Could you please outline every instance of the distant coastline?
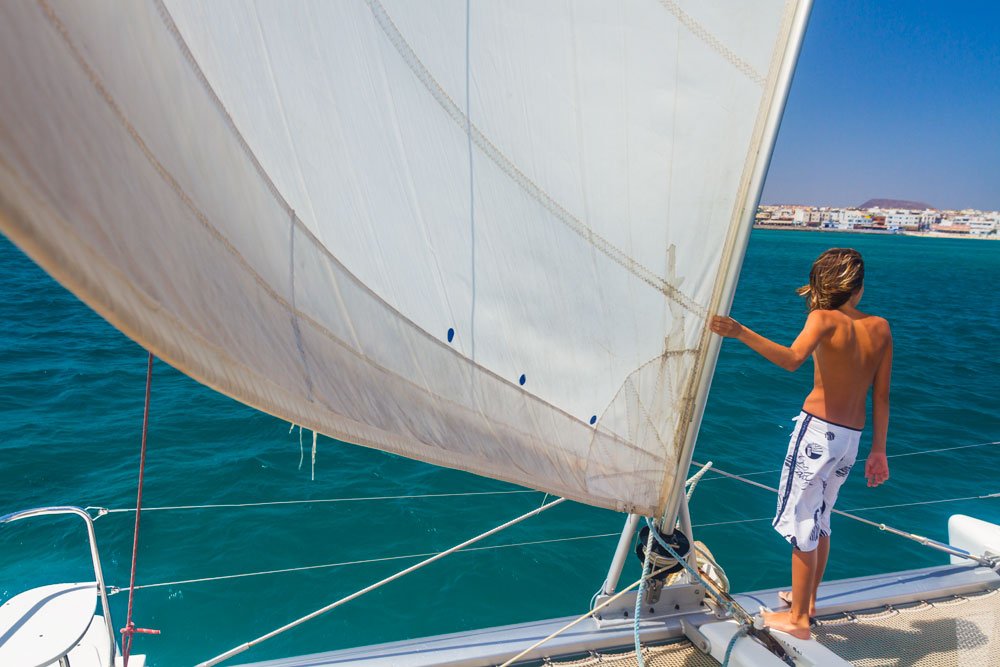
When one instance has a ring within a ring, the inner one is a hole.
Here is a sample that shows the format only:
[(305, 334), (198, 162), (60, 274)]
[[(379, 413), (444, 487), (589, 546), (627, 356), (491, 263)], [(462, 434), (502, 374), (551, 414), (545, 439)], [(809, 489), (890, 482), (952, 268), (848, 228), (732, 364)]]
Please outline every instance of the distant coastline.
[(933, 238), (945, 238), (987, 241), (1000, 241), (1000, 236), (993, 234), (986, 235), (962, 233), (952, 233), (937, 231), (894, 231), (870, 229), (851, 229), (831, 227), (797, 226), (782, 224), (765, 224), (754, 222), (753, 229), (799, 232), (815, 232), (865, 234), (879, 236), (907, 236)]
[(898, 200), (872, 199), (857, 207), (822, 207), (799, 205), (760, 205), (755, 216), (754, 229), (780, 229), (794, 231), (825, 231), (878, 234), (897, 234), (938, 238), (970, 238), (986, 240), (1000, 240), (1000, 212), (973, 209), (953, 210), (936, 210), (923, 203)]

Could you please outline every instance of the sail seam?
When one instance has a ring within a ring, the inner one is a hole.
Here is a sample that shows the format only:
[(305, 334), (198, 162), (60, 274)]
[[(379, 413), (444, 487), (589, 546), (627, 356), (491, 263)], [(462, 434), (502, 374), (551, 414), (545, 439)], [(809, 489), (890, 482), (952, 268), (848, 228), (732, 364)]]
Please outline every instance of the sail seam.
[(495, 164), (529, 195), (574, 233), (632, 274), (664, 295), (703, 319), (707, 311), (699, 304), (676, 287), (597, 233), (590, 227), (567, 210), (526, 175), (475, 125), (468, 118), (443, 88), (430, 73), (398, 29), (385, 9), (378, 0), (366, 0), (376, 21), (403, 60), (432, 96), (463, 132), (470, 133), (470, 139)]
[(688, 14), (673, 0), (660, 0), (660, 4), (666, 8), (675, 18), (695, 36), (726, 60), (753, 82), (762, 87), (766, 84), (766, 78), (749, 63), (727, 47), (724, 43)]

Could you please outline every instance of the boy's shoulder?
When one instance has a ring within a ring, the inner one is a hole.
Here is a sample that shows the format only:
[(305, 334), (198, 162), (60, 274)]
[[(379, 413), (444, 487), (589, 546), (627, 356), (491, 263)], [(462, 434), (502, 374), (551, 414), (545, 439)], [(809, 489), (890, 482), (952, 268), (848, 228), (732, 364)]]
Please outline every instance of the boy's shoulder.
[(887, 319), (883, 317), (870, 314), (867, 314), (867, 318), (869, 322), (870, 326), (872, 326), (886, 331), (890, 331), (890, 325)]
[(891, 339), (891, 328), (887, 319), (873, 314), (864, 313), (860, 320), (868, 330), (880, 336)]
[(889, 323), (887, 319), (883, 317), (870, 313), (857, 310), (855, 311), (855, 319), (862, 321), (871, 326), (876, 326), (889, 327)]

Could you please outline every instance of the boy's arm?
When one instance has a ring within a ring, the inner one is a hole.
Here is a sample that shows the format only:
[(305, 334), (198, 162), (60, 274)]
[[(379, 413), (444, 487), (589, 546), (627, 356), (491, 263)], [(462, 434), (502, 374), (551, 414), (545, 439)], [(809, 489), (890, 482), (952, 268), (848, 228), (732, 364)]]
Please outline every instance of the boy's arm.
[(872, 393), (873, 437), (871, 452), (867, 460), (865, 472), (869, 487), (875, 487), (889, 479), (889, 473), (886, 455), (887, 432), (888, 428), (890, 381), (893, 349), (891, 333), (886, 322), (886, 331), (887, 341), (886, 348), (875, 374)]
[(736, 338), (773, 363), (789, 371), (794, 371), (810, 356), (819, 344), (832, 330), (833, 326), (820, 310), (815, 310), (810, 313), (802, 330), (789, 348), (779, 344), (753, 331), (728, 317), (717, 316), (713, 317), (710, 326), (711, 330), (718, 335)]

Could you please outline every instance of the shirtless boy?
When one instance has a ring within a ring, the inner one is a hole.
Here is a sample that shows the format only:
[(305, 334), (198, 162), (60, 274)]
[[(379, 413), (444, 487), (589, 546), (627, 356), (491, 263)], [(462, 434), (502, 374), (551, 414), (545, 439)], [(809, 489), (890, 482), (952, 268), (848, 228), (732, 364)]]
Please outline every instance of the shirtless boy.
[(808, 300), (809, 314), (803, 328), (789, 348), (773, 342), (728, 317), (715, 316), (709, 326), (715, 334), (738, 339), (771, 362), (793, 372), (811, 355), (814, 362), (814, 387), (805, 400), (791, 436), (780, 479), (777, 511), (772, 525), (792, 546), (792, 591), (781, 596), (791, 610), (764, 614), (765, 625), (807, 640), (810, 636), (810, 616), (815, 613), (816, 595), (830, 550), (830, 514), (839, 490), (855, 462), (861, 431), (865, 423), (867, 390), (872, 386), (873, 442), (864, 470), (870, 488), (889, 479), (886, 451), (892, 347), (892, 338), (887, 320), (858, 311), (857, 305), (863, 295), (864, 266), (861, 254), (852, 249), (834, 248), (825, 252), (813, 263), (808, 284), (797, 291)]

